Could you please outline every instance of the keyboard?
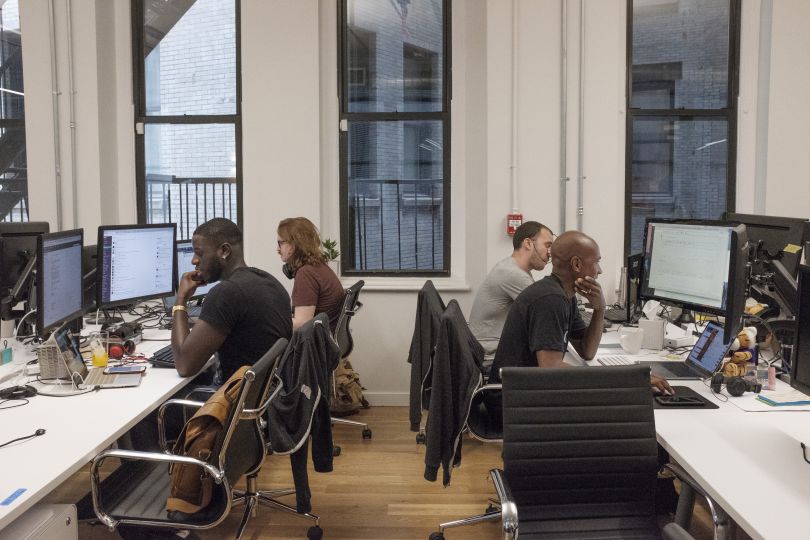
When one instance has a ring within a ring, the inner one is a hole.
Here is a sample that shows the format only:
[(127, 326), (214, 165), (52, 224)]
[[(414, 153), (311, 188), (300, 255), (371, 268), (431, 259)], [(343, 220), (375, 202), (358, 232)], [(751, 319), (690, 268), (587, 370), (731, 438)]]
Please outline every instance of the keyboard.
[(597, 358), (597, 360), (601, 365), (606, 366), (614, 366), (631, 365), (635, 365), (639, 363), (636, 360), (619, 355), (612, 355), (608, 356), (602, 356)]
[(175, 367), (173, 352), (171, 345), (168, 345), (158, 350), (157, 350), (149, 360), (152, 365), (156, 367), (173, 368)]
[(625, 308), (616, 307), (612, 307), (607, 309), (604, 316), (606, 320), (617, 323), (622, 323), (627, 321), (627, 313)]

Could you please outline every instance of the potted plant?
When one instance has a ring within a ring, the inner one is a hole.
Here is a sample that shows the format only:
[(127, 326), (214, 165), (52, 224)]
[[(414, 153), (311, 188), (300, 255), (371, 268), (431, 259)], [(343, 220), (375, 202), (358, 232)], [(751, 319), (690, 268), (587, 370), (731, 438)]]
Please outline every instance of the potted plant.
[(338, 246), (337, 241), (329, 238), (324, 238), (322, 241), (322, 253), (330, 267), (339, 275), (339, 262), (338, 260), (340, 253), (337, 247)]

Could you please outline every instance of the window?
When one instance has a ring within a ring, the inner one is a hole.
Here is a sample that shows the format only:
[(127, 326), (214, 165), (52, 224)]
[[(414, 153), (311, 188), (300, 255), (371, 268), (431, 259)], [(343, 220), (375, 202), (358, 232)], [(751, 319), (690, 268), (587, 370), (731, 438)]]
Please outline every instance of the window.
[(178, 223), (178, 239), (189, 239), (197, 226), (214, 217), (226, 217), (241, 225), (241, 117), (238, 34), (239, 30), (238, 0), (133, 0), (133, 25), (136, 90), (136, 141), (139, 223)]
[(641, 252), (645, 219), (649, 217), (719, 219), (726, 210), (734, 210), (736, 146), (737, 89), (740, 11), (739, 0), (634, 0), (628, 3), (628, 31), (629, 85), (627, 95), (626, 204), (625, 251), (627, 255)]
[(7, 0), (0, 4), (0, 221), (13, 222), (28, 221), (29, 217), (27, 182), (26, 145), (24, 119), (24, 102), (23, 71), (19, 14), (19, 0)]
[(450, 159), (449, 0), (390, 0), (340, 0), (340, 173), (341, 265), (343, 274), (388, 275), (449, 275)]

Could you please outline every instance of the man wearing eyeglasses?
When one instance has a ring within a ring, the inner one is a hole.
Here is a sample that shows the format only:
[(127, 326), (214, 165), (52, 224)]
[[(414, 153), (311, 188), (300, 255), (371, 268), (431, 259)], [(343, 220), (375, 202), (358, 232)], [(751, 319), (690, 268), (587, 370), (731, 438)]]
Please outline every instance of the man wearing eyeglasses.
[(534, 282), (531, 270), (542, 271), (550, 259), (550, 248), (554, 238), (553, 232), (546, 226), (536, 221), (527, 221), (517, 228), (513, 237), (513, 253), (496, 264), (489, 273), (477, 292), (470, 315), (469, 325), (470, 329), (487, 354), (493, 354), (497, 347), (509, 309), (517, 297), (523, 290)]

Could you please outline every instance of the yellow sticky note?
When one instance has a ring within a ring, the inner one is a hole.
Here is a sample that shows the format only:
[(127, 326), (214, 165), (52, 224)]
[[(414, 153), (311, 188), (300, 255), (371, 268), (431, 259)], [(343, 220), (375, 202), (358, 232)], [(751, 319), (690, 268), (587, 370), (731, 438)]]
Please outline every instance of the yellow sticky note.
[(784, 252), (794, 254), (800, 252), (802, 248), (798, 245), (792, 244), (787, 244), (783, 249)]

